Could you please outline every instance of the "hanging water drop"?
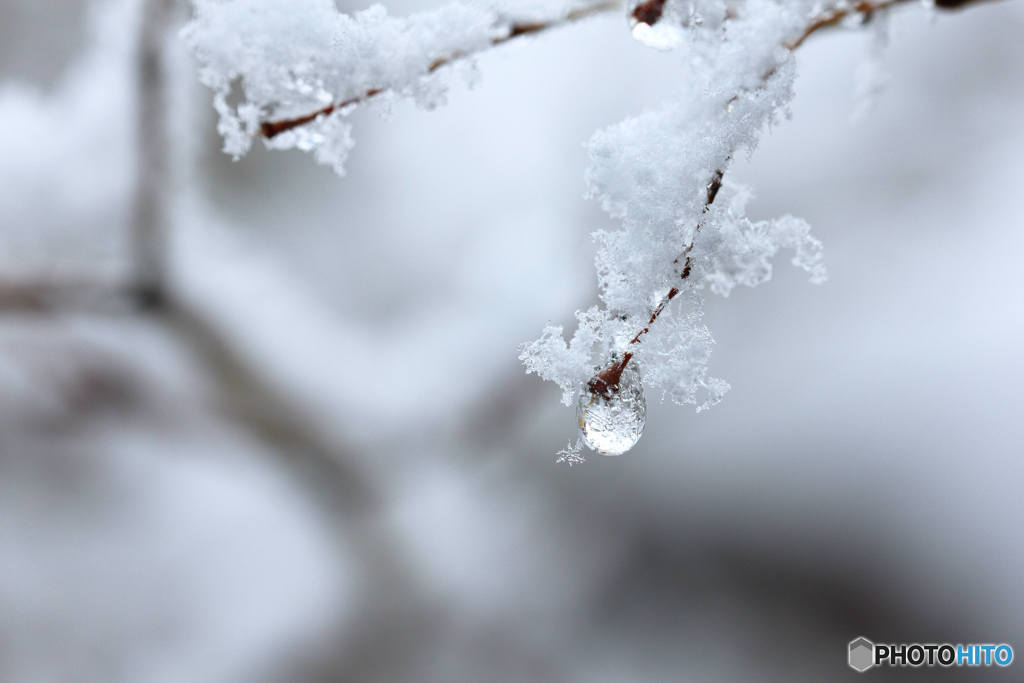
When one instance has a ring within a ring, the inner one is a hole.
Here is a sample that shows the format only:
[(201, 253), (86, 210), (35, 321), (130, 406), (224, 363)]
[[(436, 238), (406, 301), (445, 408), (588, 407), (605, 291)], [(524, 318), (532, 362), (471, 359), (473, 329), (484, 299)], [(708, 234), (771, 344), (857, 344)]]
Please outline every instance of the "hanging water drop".
[(584, 389), (577, 407), (578, 425), (581, 437), (586, 445), (595, 452), (602, 455), (617, 456), (629, 451), (640, 440), (646, 421), (646, 405), (643, 388), (635, 362), (627, 363), (618, 379), (617, 385), (610, 387), (603, 393)]

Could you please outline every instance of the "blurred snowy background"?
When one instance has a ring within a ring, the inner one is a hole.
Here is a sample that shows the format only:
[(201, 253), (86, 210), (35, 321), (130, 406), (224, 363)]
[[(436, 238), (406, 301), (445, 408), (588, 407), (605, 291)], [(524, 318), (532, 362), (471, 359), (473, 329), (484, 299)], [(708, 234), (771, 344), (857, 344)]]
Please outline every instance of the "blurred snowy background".
[[(1007, 642), (1024, 648), (1023, 550), (1024, 263), (1024, 5), (995, 2), (932, 20), (917, 6), (895, 13), (883, 62), (889, 87), (855, 126), (857, 75), (870, 51), (870, 33), (830, 32), (801, 48), (794, 115), (732, 172), (758, 192), (751, 217), (805, 216), (825, 243), (831, 280), (818, 288), (783, 264), (770, 285), (710, 300), (709, 322), (718, 342), (711, 370), (734, 386), (722, 404), (703, 414), (651, 400), (646, 435), (631, 453), (567, 470), (551, 461), (576, 424), (554, 386), (523, 374), (516, 346), (596, 300), (590, 232), (609, 220), (583, 193), (584, 142), (594, 130), (664, 101), (680, 88), (678, 56), (648, 50), (631, 39), (622, 16), (603, 17), (493, 51), (479, 59), (480, 84), (453, 90), (447, 107), (427, 113), (401, 101), (356, 112), (356, 145), (343, 180), (299, 153), (255, 152), (236, 164), (220, 153), (209, 98), (180, 42), (172, 42), (171, 85), (171, 306), (147, 313), (106, 294), (129, 270), (127, 238), (135, 173), (136, 1), (0, 0), (0, 663), (1, 681), (792, 681), (853, 680), (844, 655), (850, 639)], [(872, 671), (877, 680), (1012, 680), (1020, 663), (1005, 671)], [(394, 0), (394, 14), (423, 9), (424, 3)]]

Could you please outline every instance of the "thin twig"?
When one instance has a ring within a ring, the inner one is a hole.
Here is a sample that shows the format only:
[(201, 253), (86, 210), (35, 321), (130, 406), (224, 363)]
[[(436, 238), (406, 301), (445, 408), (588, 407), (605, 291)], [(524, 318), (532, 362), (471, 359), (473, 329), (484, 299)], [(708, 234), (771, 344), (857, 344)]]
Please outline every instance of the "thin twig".
[(870, 17), (873, 12), (883, 10), (895, 5), (912, 1), (910, 0), (882, 0), (874, 2), (865, 1), (843, 6), (832, 8), (823, 12), (810, 22), (801, 34), (794, 40), (785, 45), (791, 52), (801, 46), (806, 39), (819, 30), (835, 26), (848, 17), (859, 14), (863, 17)]
[[(609, 11), (620, 9), (622, 5), (619, 0), (610, 0), (605, 2), (585, 4), (571, 10), (558, 19), (542, 22), (519, 22), (503, 19), (494, 27), (497, 29), (506, 28), (506, 33), (492, 39), (488, 47), (496, 47), (520, 37), (540, 33)], [(260, 124), (260, 131), (265, 138), (270, 139), (282, 133), (311, 122), (320, 117), (373, 98), (385, 91), (385, 88), (377, 87), (369, 89), (363, 93), (338, 102), (332, 103), (308, 114), (292, 118), (272, 121), (265, 121)], [(429, 75), (444, 66), (478, 53), (480, 51), (459, 51), (446, 55), (438, 56), (427, 65), (425, 70)]]
[[(634, 354), (627, 350), (619, 360), (604, 369), (589, 380), (587, 387), (590, 392), (607, 396), (612, 392), (616, 391), (623, 371)], [(684, 261), (680, 279), (687, 280), (692, 272), (691, 252), (694, 246), (694, 240), (697, 233), (703, 225), (703, 217), (710, 209), (722, 185), (724, 172), (716, 169), (706, 189), (706, 201), (702, 211), (702, 219), (695, 228), (693, 237), (681, 255), (675, 259), (674, 264)], [(651, 327), (667, 306), (681, 291), (678, 287), (671, 287), (653, 309), (646, 326), (636, 333), (627, 345), (631, 345), (639, 343), (643, 335), (647, 334)]]
[(0, 281), (0, 314), (31, 314), (52, 315), (66, 313), (114, 313), (127, 312), (138, 308), (138, 298), (134, 288), (99, 279), (75, 278), (37, 278), (30, 280), (10, 280)]
[[(797, 38), (785, 45), (791, 51), (798, 48), (808, 38), (813, 34), (822, 29), (834, 27), (848, 17), (860, 14), (863, 18), (869, 19), (873, 13), (893, 7), (919, 1), (917, 0), (877, 0), (858, 2), (840, 7), (836, 7), (823, 12), (814, 19)], [(946, 10), (954, 10), (991, 0), (934, 0), (934, 5), (937, 9)]]

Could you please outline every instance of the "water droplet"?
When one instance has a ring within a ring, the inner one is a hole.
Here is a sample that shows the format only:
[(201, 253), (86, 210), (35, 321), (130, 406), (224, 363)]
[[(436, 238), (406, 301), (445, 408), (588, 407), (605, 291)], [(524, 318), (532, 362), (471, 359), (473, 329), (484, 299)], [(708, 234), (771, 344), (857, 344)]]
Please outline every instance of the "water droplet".
[(584, 443), (592, 450), (601, 455), (618, 456), (630, 450), (640, 439), (646, 422), (646, 403), (643, 389), (636, 363), (632, 361), (623, 369), (616, 392), (611, 390), (607, 396), (584, 390), (577, 407), (578, 428)]

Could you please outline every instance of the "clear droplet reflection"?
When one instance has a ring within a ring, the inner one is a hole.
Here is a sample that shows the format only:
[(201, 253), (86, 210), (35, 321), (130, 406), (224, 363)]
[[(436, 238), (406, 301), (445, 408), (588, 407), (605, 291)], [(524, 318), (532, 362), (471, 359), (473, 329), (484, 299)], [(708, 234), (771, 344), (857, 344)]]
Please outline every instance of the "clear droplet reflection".
[(586, 390), (582, 393), (577, 410), (578, 425), (581, 437), (586, 445), (597, 454), (612, 456), (620, 455), (631, 449), (640, 440), (646, 421), (646, 402), (638, 371), (635, 362), (627, 365), (622, 373), (617, 391), (610, 392), (608, 396), (593, 394)]

